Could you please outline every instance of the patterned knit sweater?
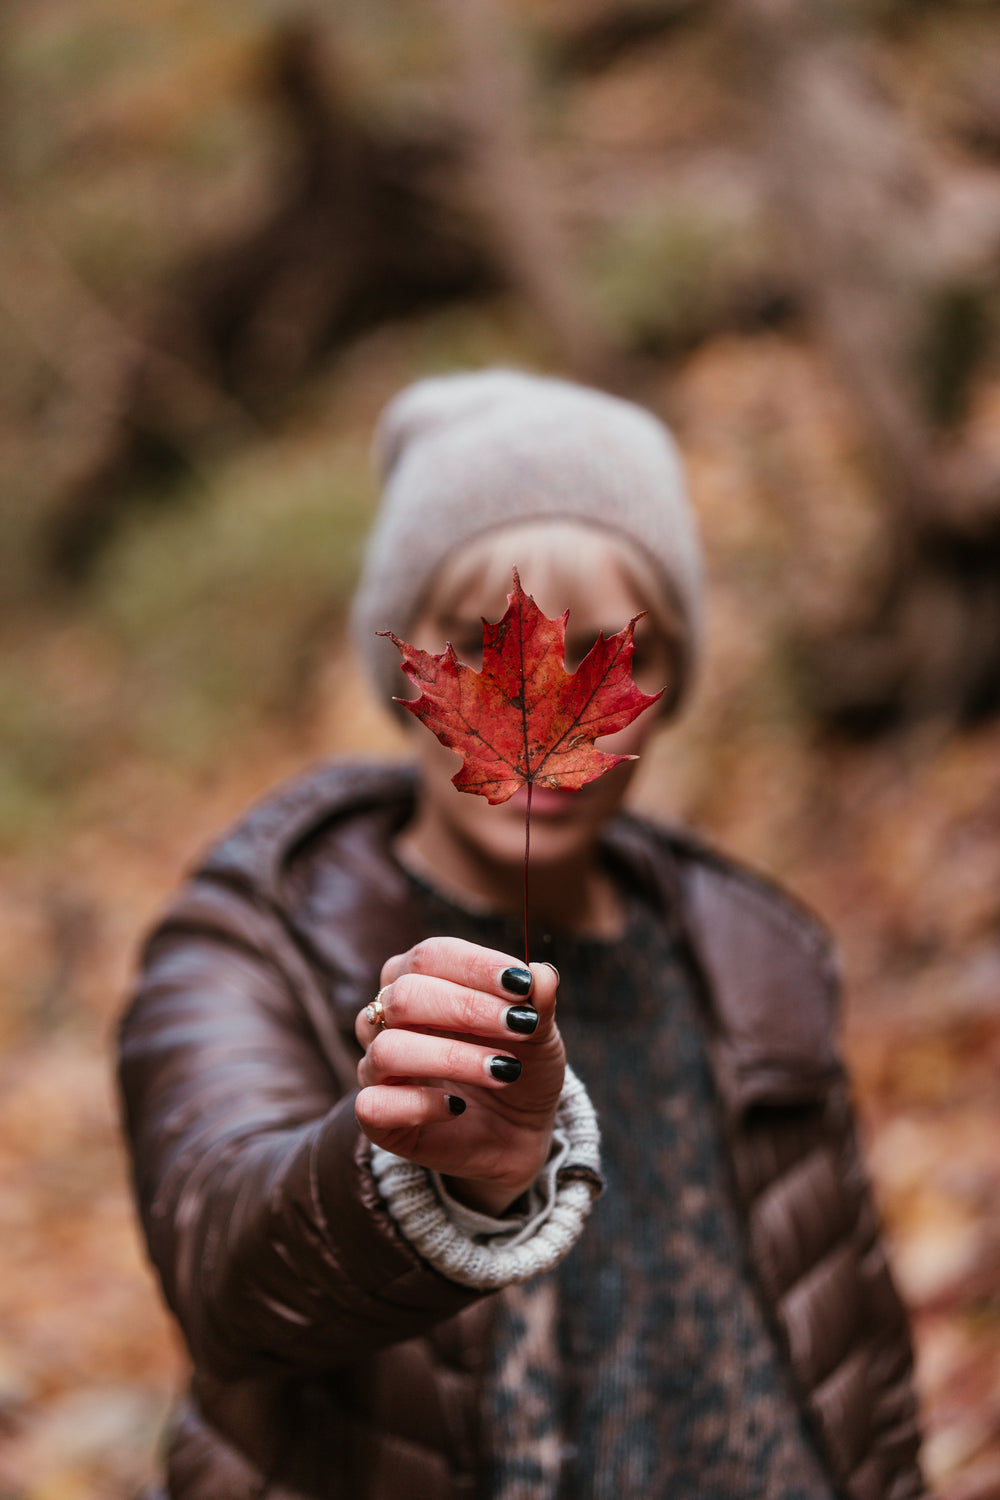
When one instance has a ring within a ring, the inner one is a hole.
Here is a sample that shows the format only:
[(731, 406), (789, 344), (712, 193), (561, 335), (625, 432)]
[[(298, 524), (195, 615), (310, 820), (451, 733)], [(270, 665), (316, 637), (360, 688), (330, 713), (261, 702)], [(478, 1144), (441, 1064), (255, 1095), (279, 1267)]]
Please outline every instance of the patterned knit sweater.
[[(806, 1429), (753, 1281), (731, 1192), (704, 1045), (696, 979), (659, 916), (637, 897), (631, 899), (623, 942), (543, 935), (532, 957), (549, 959), (561, 971), (558, 1017), (570, 1062), (584, 1082), (600, 1117), (606, 1192), (595, 1207), (585, 1233), (555, 1272), (501, 1296), (484, 1412), (487, 1458), (481, 1493), (495, 1500), (831, 1500), (832, 1490)], [(429, 929), (516, 953), (522, 943), (516, 922), (465, 912), (417, 881), (413, 882)]]

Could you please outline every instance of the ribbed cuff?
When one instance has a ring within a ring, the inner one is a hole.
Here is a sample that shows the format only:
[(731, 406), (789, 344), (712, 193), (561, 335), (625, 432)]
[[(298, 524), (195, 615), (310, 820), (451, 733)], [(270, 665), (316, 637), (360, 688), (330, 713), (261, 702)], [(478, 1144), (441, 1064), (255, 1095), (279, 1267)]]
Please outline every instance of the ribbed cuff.
[(555, 1150), (532, 1190), (526, 1214), (497, 1220), (461, 1205), (448, 1194), (438, 1175), (373, 1145), (371, 1153), (372, 1172), (394, 1222), (420, 1255), (441, 1273), (459, 1284), (487, 1291), (522, 1282), (554, 1267), (578, 1239), (592, 1203), (601, 1190), (598, 1119), (583, 1085), (568, 1067), (555, 1122)]

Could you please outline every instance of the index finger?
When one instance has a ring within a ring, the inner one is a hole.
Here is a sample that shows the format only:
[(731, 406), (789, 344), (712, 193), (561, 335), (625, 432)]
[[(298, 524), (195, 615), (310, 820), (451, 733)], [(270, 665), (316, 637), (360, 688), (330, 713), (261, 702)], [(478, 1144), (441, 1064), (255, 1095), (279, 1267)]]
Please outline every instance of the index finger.
[(538, 1008), (547, 1007), (554, 1002), (559, 976), (551, 964), (535, 963), (526, 968), (523, 961), (497, 950), (483, 947), (458, 938), (434, 937), (424, 940), (406, 952), (388, 959), (381, 970), (380, 985), (385, 986), (407, 973), (426, 975), (448, 980), (474, 990), (509, 1000), (513, 997), (525, 999)]

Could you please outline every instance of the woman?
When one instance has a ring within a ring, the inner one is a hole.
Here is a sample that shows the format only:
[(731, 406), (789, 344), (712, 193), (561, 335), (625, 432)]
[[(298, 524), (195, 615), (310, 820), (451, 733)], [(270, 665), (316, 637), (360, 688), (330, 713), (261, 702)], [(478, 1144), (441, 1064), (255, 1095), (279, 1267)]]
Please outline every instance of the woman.
[[(691, 840), (621, 812), (631, 762), (575, 793), (536, 791), (532, 803), (531, 966), (519, 959), (524, 793), (497, 808), (452, 787), (456, 757), (414, 724), (412, 768), (334, 763), (273, 794), (216, 847), (152, 935), (121, 1040), (121, 1073), (137, 1192), (151, 1254), (193, 1359), (192, 1389), (171, 1433), (166, 1484), (175, 1500), (248, 1500), (249, 1496), (525, 1500), (663, 1496), (720, 1500), (903, 1500), (922, 1495), (907, 1326), (885, 1264), (834, 1041), (836, 989), (828, 943), (814, 921), (775, 889)], [(635, 676), (661, 703), (600, 747), (633, 755), (684, 700), (698, 659), (702, 625), (700, 557), (676, 451), (661, 424), (631, 404), (558, 381), (492, 372), (419, 382), (388, 408), (376, 443), (386, 487), (355, 609), (356, 638), (376, 685), (389, 696), (403, 683), (386, 629), (436, 652), (448, 641), (474, 666), (483, 617), (499, 619), (514, 565), (547, 616), (570, 610), (567, 666), (639, 612)]]

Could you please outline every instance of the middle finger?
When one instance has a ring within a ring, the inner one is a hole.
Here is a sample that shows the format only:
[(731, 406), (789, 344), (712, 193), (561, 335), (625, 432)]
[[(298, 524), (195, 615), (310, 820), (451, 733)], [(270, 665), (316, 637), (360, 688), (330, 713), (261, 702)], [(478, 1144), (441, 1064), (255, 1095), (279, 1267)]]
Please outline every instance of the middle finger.
[(446, 1032), (509, 1040), (514, 1035), (524, 1038), (533, 1034), (538, 1026), (539, 1014), (530, 1001), (520, 1000), (507, 1001), (454, 982), (416, 973), (406, 973), (379, 991), (383, 1024), (374, 1023), (368, 1017), (368, 1006), (361, 1011), (356, 1029), (361, 1043), (367, 1045), (380, 1030), (389, 1028)]

